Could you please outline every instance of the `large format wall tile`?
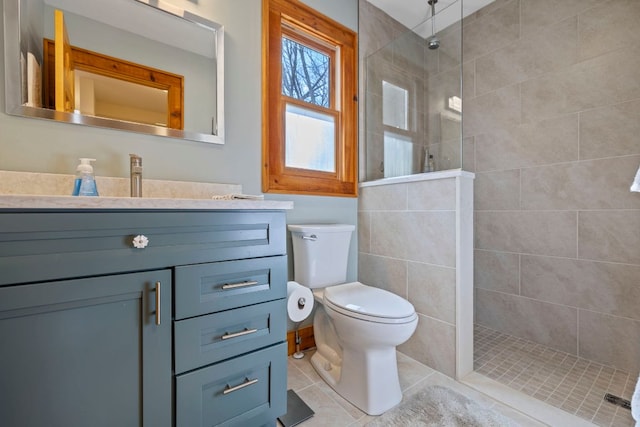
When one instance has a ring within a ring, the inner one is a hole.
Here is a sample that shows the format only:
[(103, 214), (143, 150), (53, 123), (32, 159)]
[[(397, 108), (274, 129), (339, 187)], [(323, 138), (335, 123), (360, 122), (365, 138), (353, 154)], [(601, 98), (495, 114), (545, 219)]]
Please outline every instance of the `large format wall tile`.
[(455, 210), (456, 206), (456, 181), (454, 177), (449, 179), (443, 179), (424, 181), (420, 181), (408, 184), (408, 210)]
[(637, 28), (640, 17), (640, 3), (636, 0), (611, 0), (606, 2), (602, 2), (594, 8), (587, 10), (579, 15), (580, 27), (580, 53), (582, 58), (590, 58), (614, 50), (635, 45), (640, 45), (640, 33)]
[(473, 98), (465, 101), (464, 109), (465, 115), (463, 122), (463, 136), (465, 137), (478, 135), (484, 133), (494, 132), (497, 129), (501, 129), (505, 127), (512, 127), (521, 123), (521, 105), (520, 88), (517, 84), (502, 88), (484, 95)]
[(522, 118), (524, 122), (539, 120), (563, 114), (573, 113), (600, 106), (632, 100), (640, 97), (640, 78), (637, 71), (640, 67), (640, 47), (612, 51), (589, 60), (584, 61), (559, 71), (546, 74), (540, 77), (522, 83)]
[(405, 72), (422, 79), (425, 71), (426, 53), (426, 47), (423, 39), (412, 31), (408, 30), (402, 35), (393, 41), (390, 46), (393, 52), (393, 61), (394, 65)]
[(455, 377), (455, 364), (456, 358), (455, 353), (456, 349), (455, 326), (431, 318), (423, 315), (419, 315), (419, 322), (416, 331), (411, 339), (398, 347), (398, 350), (414, 359), (435, 369), (451, 377)]
[(579, 156), (579, 114), (571, 114), (531, 123), (514, 126), (504, 126), (481, 135), (476, 136), (476, 152), (477, 171), (484, 171), (510, 169), (578, 160)]
[(592, 211), (580, 212), (578, 218), (578, 237), (579, 243), (578, 248), (579, 258), (635, 264), (640, 264), (640, 210), (629, 210), (627, 211)]
[(615, 315), (629, 317), (640, 321), (640, 311), (636, 303), (640, 300), (640, 265), (631, 265), (546, 257), (522, 255), (522, 278), (521, 283), (522, 295), (531, 298), (600, 312)]
[(387, 185), (368, 187), (364, 187), (360, 189), (359, 210), (363, 211), (376, 210), (407, 210), (407, 188), (405, 184), (396, 184), (394, 185)]
[(407, 281), (407, 261), (391, 258), (360, 253), (358, 261), (358, 280), (364, 284), (386, 290), (396, 294), (406, 299), (408, 292)]
[(476, 288), (497, 291), (505, 293), (520, 294), (520, 269), (519, 265), (520, 261), (520, 255), (512, 253), (481, 250), (474, 250), (474, 284)]
[(590, 110), (580, 113), (580, 159), (590, 159), (633, 154), (640, 154), (640, 114), (640, 100), (632, 101)]
[[(475, 87), (475, 67), (476, 61), (467, 61), (462, 64), (462, 76), (463, 100), (468, 101), (476, 96)], [(465, 111), (465, 120), (466, 118), (466, 109)]]
[(376, 52), (392, 41), (397, 33), (406, 29), (406, 28), (369, 2), (363, 0), (359, 2), (359, 20), (358, 24), (359, 46), (359, 53), (360, 57), (366, 57)]
[(577, 309), (543, 302), (527, 298), (479, 289), (477, 289), (476, 306), (477, 322), (482, 325), (511, 335), (534, 341), (571, 354), (577, 354)]
[(494, 211), (475, 211), (475, 248), (509, 252), (550, 255), (554, 256), (575, 257), (577, 253), (576, 242), (576, 213), (555, 211), (551, 212), (538, 211), (532, 212), (510, 211), (506, 212)]
[(549, 25), (576, 15), (597, 5), (602, 4), (602, 0), (521, 0), (522, 35), (526, 35), (534, 33), (547, 31), (545, 27)]
[(370, 253), (370, 243), (371, 239), (370, 234), (371, 223), (370, 218), (370, 212), (358, 211), (358, 224), (357, 228), (358, 238), (358, 251), (364, 253)]
[(463, 159), (462, 168), (464, 171), (475, 172), (476, 168), (475, 163), (476, 165), (475, 146), (475, 141), (473, 137), (463, 138)]
[(630, 182), (640, 163), (640, 155), (568, 163), (522, 170), (522, 180), (521, 197), (523, 209), (559, 210), (572, 209), (640, 209), (640, 198), (629, 191)]
[(640, 368), (640, 346), (637, 341), (640, 336), (640, 321), (616, 317), (584, 310), (579, 311), (579, 356), (585, 358), (598, 361), (607, 365), (616, 367), (627, 372), (637, 372)]
[[(498, 0), (463, 20), (464, 40), (474, 39), (465, 50), (463, 76), (465, 111), (462, 135), (473, 138), (475, 151), (475, 261), (476, 321), (490, 323), (489, 327), (559, 348), (568, 343), (570, 352), (575, 352), (580, 310), (580, 343), (589, 333), (581, 313), (585, 312), (603, 321), (595, 328), (596, 319), (588, 323), (598, 334), (587, 337), (580, 355), (613, 364), (619, 358), (631, 357), (640, 364), (637, 327), (640, 302), (638, 275), (640, 266), (640, 197), (628, 190), (640, 160), (640, 2), (636, 0), (519, 0), (519, 34), (506, 41), (497, 34), (495, 39), (477, 36), (491, 30), (498, 16), (516, 6), (509, 0)], [(636, 343), (632, 352), (625, 347), (627, 342)]]
[(477, 173), (474, 182), (474, 210), (516, 210), (520, 208), (520, 169), (483, 173)]
[(578, 20), (575, 16), (547, 27), (544, 31), (532, 33), (516, 42), (503, 48), (481, 57), (476, 60), (476, 93), (479, 95), (514, 83), (518, 83), (548, 72), (576, 63), (578, 59)]
[(456, 269), (412, 262), (408, 262), (408, 296), (409, 300), (414, 306), (417, 312), (452, 324), (456, 324), (456, 273)]
[(467, 60), (481, 56), (493, 50), (511, 43), (519, 38), (520, 30), (520, 0), (513, 0), (506, 3), (501, 7), (495, 9), (490, 12), (478, 17), (464, 26), (463, 35), (463, 58)]
[(444, 212), (440, 211), (430, 212), (372, 212), (372, 231), (371, 252), (375, 254), (426, 263), (455, 267), (455, 212)]
[(453, 68), (457, 68), (460, 64), (462, 53), (462, 44), (461, 46), (462, 34), (460, 28), (460, 24), (459, 22), (452, 25), (446, 29), (439, 32), (439, 37), (441, 41), (440, 49), (434, 50), (427, 50), (427, 63), (430, 59), (430, 55), (437, 54), (438, 62), (438, 71), (448, 70)]

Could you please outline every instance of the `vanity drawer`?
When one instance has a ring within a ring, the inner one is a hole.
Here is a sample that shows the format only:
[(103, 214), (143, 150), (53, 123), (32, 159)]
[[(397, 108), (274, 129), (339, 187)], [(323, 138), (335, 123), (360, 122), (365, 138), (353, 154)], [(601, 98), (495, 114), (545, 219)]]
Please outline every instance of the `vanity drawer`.
[(179, 374), (206, 365), (220, 361), (283, 341), (286, 337), (286, 298), (265, 303), (248, 306), (237, 309), (174, 322), (175, 362), (175, 373)]
[[(131, 210), (95, 211), (90, 210), (56, 211), (0, 212), (0, 281), (1, 285), (164, 268), (180, 265), (280, 255), (286, 254), (285, 214), (281, 211), (168, 211)], [(143, 248), (134, 248), (133, 238), (139, 235), (147, 236), (148, 244)], [(31, 267), (38, 264), (37, 270)]]
[(176, 267), (175, 272), (175, 319), (178, 320), (282, 298), (286, 298), (287, 264), (286, 256), (271, 257), (211, 263)]
[(286, 342), (195, 371), (176, 376), (176, 427), (211, 426), (256, 426), (272, 423), (276, 417), (286, 412), (286, 362)]

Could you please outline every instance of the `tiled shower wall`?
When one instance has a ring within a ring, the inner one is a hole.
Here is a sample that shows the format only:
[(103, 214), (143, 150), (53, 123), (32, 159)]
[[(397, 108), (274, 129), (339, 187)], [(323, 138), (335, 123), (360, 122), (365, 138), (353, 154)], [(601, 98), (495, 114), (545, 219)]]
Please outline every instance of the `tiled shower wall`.
[[(410, 340), (399, 347), (400, 351), (452, 377), (459, 376), (472, 369), (472, 320), (456, 311), (456, 287), (467, 288), (468, 300), (458, 302), (471, 314), (471, 271), (462, 273), (456, 269), (456, 256), (465, 257), (464, 251), (457, 252), (458, 237), (468, 236), (468, 266), (471, 259), (472, 178), (467, 175), (425, 181), (364, 187), (360, 188), (358, 227), (358, 279), (364, 283), (391, 291), (409, 300), (419, 313), (419, 323), (416, 332)], [(437, 153), (440, 167), (452, 166), (444, 161), (460, 164), (460, 123), (443, 114), (445, 94), (452, 96), (460, 92), (460, 50), (460, 25), (438, 35), (443, 42), (449, 42), (446, 48), (429, 52), (424, 40), (366, 1), (359, 1), (360, 81), (360, 110), (361, 182), (383, 177), (379, 166), (383, 155), (381, 90), (383, 78), (415, 89), (415, 101), (411, 116), (419, 119), (414, 129), (418, 136), (414, 153), (414, 170), (420, 170), (423, 145), (429, 143), (430, 152)], [(465, 231), (456, 236), (456, 220)], [(469, 332), (457, 335), (456, 328)], [(428, 92), (427, 87), (436, 88)]]
[[(401, 24), (365, 0), (360, 0), (359, 19), (360, 99), (364, 100), (360, 106), (360, 181), (371, 181), (385, 177), (384, 158), (384, 133), (389, 130), (396, 131), (391, 126), (383, 126), (383, 80), (408, 90), (408, 131), (397, 131), (410, 139), (412, 144), (411, 165), (412, 174), (420, 173), (424, 170), (426, 153), (434, 155), (436, 171), (461, 168), (461, 121), (460, 114), (447, 107), (449, 98), (454, 96), (461, 97), (460, 65), (461, 49), (461, 26), (459, 22), (439, 32), (438, 36), (442, 42), (441, 49), (428, 50), (426, 40)], [(461, 2), (457, 1), (450, 9), (462, 12)], [(425, 1), (425, 8), (415, 13), (427, 15), (428, 6)]]
[(498, 0), (465, 19), (463, 27), (464, 113), (463, 132), (467, 146), (476, 148), (471, 170), (475, 172), (475, 315), (478, 324), (631, 372), (640, 370), (640, 194), (628, 192), (640, 158), (640, 0)]
[(358, 227), (359, 235), (358, 279), (363, 283), (390, 291), (407, 299), (413, 304), (419, 316), (419, 323), (416, 331), (410, 340), (399, 347), (400, 351), (421, 362), (452, 377), (456, 375), (456, 178), (360, 188)]

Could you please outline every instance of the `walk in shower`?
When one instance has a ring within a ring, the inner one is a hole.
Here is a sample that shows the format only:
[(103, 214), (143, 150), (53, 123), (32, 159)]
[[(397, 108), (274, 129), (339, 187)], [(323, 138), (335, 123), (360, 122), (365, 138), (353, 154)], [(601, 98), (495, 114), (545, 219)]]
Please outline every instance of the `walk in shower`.
[[(537, 417), (550, 413), (567, 421), (550, 425), (578, 425), (585, 420), (603, 426), (633, 426), (629, 410), (602, 399), (608, 393), (629, 400), (640, 366), (640, 318), (637, 279), (640, 268), (637, 228), (640, 212), (637, 195), (627, 191), (640, 157), (637, 145), (630, 145), (638, 133), (640, 91), (637, 59), (640, 8), (628, 2), (579, 2), (560, 0), (539, 7), (539, 2), (522, 0), (488, 1), (469, 16), (465, 1), (438, 0), (434, 22), (430, 3), (424, 0), (412, 9), (416, 23), (404, 26), (381, 10), (384, 0), (360, 0), (360, 186), (358, 230), (358, 280), (398, 293), (413, 303), (421, 319), (415, 334), (399, 351), (437, 370), (468, 384), (493, 385), (502, 394), (494, 397), (514, 407), (521, 402)], [(611, 69), (616, 69), (615, 84), (608, 78)], [(392, 3), (397, 9), (413, 0)], [(448, 23), (444, 13), (457, 16)]]
[(442, 170), (458, 169), (462, 167), (462, 142), (461, 25), (462, 1), (425, 0), (421, 8), (415, 10), (416, 19), (423, 18), (410, 30), (389, 19), (380, 16), (374, 24), (381, 25), (375, 30), (377, 36), (388, 30), (397, 35), (393, 40), (368, 55), (364, 60), (365, 104), (364, 125), (365, 129), (361, 162), (361, 182)]

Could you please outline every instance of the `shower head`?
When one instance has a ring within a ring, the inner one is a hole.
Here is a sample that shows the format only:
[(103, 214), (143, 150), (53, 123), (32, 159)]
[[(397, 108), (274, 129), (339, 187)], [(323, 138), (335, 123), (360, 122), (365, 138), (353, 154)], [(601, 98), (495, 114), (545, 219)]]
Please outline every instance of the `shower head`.
[(432, 50), (438, 49), (440, 46), (440, 40), (434, 35), (429, 38), (427, 42), (428, 42), (428, 48)]
[(428, 48), (431, 50), (439, 49), (440, 45), (440, 41), (435, 35), (435, 5), (439, 0), (428, 0), (428, 4), (430, 5), (431, 9), (431, 14), (432, 34), (428, 41)]

